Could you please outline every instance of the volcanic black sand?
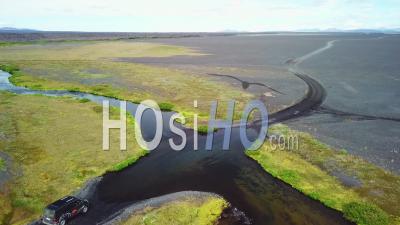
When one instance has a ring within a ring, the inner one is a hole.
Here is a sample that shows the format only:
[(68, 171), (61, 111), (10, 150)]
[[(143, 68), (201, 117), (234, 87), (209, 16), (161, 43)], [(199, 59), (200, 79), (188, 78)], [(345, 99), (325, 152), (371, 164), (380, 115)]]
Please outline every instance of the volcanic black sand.
[[(380, 166), (400, 174), (400, 100), (400, 64), (398, 60), (400, 56), (400, 35), (370, 34), (335, 34), (313, 35), (284, 35), (273, 34), (269, 35), (217, 37), (176, 39), (161, 39), (153, 41), (171, 44), (183, 45), (201, 50), (211, 55), (200, 57), (187, 57), (126, 59), (120, 60), (163, 65), (190, 69), (199, 68), (207, 73), (213, 73), (231, 75), (245, 81), (265, 84), (285, 94), (279, 94), (272, 92), (273, 97), (264, 97), (271, 112), (292, 104), (304, 95), (305, 86), (298, 78), (287, 72), (287, 67), (295, 63), (299, 71), (309, 75), (319, 81), (326, 90), (327, 98), (322, 107), (318, 109), (309, 117), (287, 122), (287, 124), (297, 129), (309, 132), (326, 143), (338, 148), (343, 148)], [(261, 86), (253, 85), (247, 91), (261, 95), (272, 90)], [(325, 46), (328, 42), (332, 42), (330, 48), (309, 57), (308, 54)], [(226, 82), (231, 82), (239, 86), (244, 85), (232, 79), (224, 78)], [(226, 67), (240, 68), (231, 71), (220, 69)], [(301, 62), (295, 62), (299, 57)]]
[(320, 81), (327, 91), (327, 98), (318, 112), (307, 118), (303, 118), (289, 123), (292, 127), (310, 132), (322, 141), (338, 148), (343, 148), (354, 154), (358, 155), (380, 166), (388, 169), (396, 173), (400, 173), (400, 65), (399, 61), (400, 55), (400, 36), (387, 36), (383, 38), (358, 38), (346, 39), (335, 42), (333, 47), (319, 55), (304, 62), (299, 66), (303, 71)]

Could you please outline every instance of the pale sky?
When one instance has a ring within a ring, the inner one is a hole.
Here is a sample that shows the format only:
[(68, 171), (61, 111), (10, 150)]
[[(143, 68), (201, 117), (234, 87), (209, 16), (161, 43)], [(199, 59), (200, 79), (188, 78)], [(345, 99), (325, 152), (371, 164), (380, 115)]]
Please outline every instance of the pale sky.
[(142, 32), (162, 32), (175, 31), (188, 32), (233, 30), (242, 31), (265, 31), (311, 29), (326, 29), (330, 28), (345, 29), (374, 28), (400, 28), (400, 0), (291, 0), (287, 1), (271, 0), (174, 0), (163, 1), (147, 0), (140, 1), (136, 0), (113, 0), (109, 1), (97, 0), (0, 0), (0, 27), (6, 27), (29, 28), (42, 30), (75, 31), (119, 31)]

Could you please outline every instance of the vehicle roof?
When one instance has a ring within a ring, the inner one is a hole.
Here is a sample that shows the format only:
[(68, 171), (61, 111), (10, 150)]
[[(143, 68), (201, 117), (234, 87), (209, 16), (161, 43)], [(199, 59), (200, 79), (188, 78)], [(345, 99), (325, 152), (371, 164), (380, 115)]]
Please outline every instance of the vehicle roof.
[(76, 200), (78, 200), (78, 198), (73, 196), (67, 196), (63, 198), (56, 201), (52, 203), (45, 208), (49, 209), (56, 210)]

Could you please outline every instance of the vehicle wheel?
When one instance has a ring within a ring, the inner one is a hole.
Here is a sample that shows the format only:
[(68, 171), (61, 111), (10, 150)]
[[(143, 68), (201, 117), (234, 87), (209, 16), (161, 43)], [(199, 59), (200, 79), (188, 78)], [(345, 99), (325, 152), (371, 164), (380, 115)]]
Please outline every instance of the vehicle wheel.
[(66, 223), (65, 219), (61, 219), (59, 222), (59, 225), (65, 225)]
[(87, 213), (88, 209), (88, 206), (84, 206), (82, 210), (82, 211), (84, 214)]

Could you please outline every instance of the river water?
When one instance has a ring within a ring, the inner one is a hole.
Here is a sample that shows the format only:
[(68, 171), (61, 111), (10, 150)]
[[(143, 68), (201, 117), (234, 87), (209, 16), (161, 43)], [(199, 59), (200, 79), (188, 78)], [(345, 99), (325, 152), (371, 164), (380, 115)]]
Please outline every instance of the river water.
[[(117, 211), (136, 202), (150, 198), (181, 191), (201, 191), (217, 193), (222, 196), (231, 203), (232, 209), (237, 208), (246, 216), (222, 219), (220, 224), (242, 224), (249, 221), (253, 224), (348, 224), (339, 212), (328, 208), (320, 203), (309, 198), (282, 182), (274, 178), (267, 173), (254, 161), (245, 156), (239, 136), (239, 127), (233, 127), (229, 151), (221, 151), (224, 134), (223, 130), (217, 131), (214, 135), (214, 145), (211, 151), (205, 151), (206, 136), (199, 136), (199, 150), (193, 150), (193, 131), (189, 129), (184, 129), (188, 136), (186, 148), (178, 152), (171, 149), (167, 139), (174, 136), (166, 126), (164, 126), (162, 140), (159, 147), (133, 165), (120, 172), (106, 174), (98, 185), (91, 199), (92, 207), (87, 216), (78, 218), (72, 221), (71, 224), (96, 224)], [(112, 106), (119, 107), (119, 100), (85, 93), (62, 91), (38, 91), (12, 85), (8, 80), (10, 74), (0, 71), (0, 90), (4, 90), (19, 94), (40, 94), (52, 96), (69, 96), (77, 98), (86, 98), (101, 105), (103, 100), (109, 100)], [(141, 127), (144, 138), (148, 140), (153, 137), (155, 130), (155, 117), (149, 110), (144, 113)], [(258, 133), (257, 127), (248, 127), (247, 132), (249, 137), (254, 138)], [(127, 102), (127, 110), (134, 115), (138, 104)], [(172, 112), (162, 112), (164, 125), (167, 125)]]

